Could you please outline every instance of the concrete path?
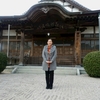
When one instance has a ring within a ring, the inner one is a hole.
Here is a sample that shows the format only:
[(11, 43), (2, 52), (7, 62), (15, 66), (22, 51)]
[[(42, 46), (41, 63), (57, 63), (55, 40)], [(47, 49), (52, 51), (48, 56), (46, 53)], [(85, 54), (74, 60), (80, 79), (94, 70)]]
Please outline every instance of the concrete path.
[(54, 88), (52, 90), (48, 89), (49, 90), (45, 89), (45, 83), (44, 74), (9, 74), (5, 73), (7, 74), (0, 74), (0, 100), (100, 100), (100, 79), (98, 78), (92, 78), (87, 75), (78, 75), (80, 76), (72, 75), (55, 75)]

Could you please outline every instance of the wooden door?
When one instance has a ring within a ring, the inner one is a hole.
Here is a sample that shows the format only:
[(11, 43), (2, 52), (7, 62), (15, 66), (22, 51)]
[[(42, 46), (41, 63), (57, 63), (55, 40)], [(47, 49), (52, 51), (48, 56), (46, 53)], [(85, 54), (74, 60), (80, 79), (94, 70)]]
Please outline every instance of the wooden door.
[(61, 46), (57, 47), (57, 62), (58, 66), (63, 66), (72, 65), (70, 66), (74, 65), (75, 60), (74, 57), (74, 47), (72, 46)]

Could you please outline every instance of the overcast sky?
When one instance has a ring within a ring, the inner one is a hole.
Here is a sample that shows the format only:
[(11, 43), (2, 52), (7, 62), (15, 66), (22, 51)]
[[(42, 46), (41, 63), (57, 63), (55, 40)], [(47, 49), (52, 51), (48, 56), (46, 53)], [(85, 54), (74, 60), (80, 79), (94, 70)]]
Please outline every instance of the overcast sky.
[[(38, 3), (39, 0), (0, 0), (0, 16), (8, 16), (12, 15), (10, 16), (15, 15), (21, 15), (25, 13), (30, 7), (37, 3)], [(100, 8), (100, 0), (75, 0), (84, 6), (92, 10), (99, 10)]]

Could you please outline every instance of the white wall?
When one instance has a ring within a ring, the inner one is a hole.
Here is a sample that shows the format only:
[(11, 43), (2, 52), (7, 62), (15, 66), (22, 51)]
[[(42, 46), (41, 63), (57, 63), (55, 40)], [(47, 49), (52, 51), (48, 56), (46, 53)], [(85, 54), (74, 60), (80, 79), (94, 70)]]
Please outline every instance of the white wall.
[[(10, 30), (9, 32), (9, 36), (16, 36), (16, 30)], [(8, 30), (3, 30), (3, 32), (2, 36), (8, 36)], [(21, 34), (18, 34), (18, 36), (21, 36)]]
[(96, 33), (99, 33), (99, 26), (97, 26), (96, 29)]
[[(87, 29), (83, 32), (80, 34), (93, 34), (94, 32), (94, 28), (92, 27), (87, 27)], [(95, 28), (95, 33), (99, 33), (99, 27), (97, 25)]]
[[(16, 31), (14, 30), (10, 30), (9, 32), (9, 36), (16, 36)], [(5, 36), (8, 36), (8, 30), (3, 30), (3, 34), (1, 35)]]

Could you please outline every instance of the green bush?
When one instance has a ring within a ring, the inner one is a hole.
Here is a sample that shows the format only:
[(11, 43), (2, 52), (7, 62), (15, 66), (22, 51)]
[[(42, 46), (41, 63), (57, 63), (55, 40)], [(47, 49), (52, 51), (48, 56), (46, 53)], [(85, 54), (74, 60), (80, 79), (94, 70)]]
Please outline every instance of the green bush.
[(83, 60), (83, 65), (85, 70), (89, 76), (94, 77), (100, 77), (100, 51), (93, 51), (95, 52), (91, 52), (86, 55)]
[(1, 52), (0, 53), (0, 73), (6, 68), (7, 64), (7, 58), (6, 54), (5, 54)]

